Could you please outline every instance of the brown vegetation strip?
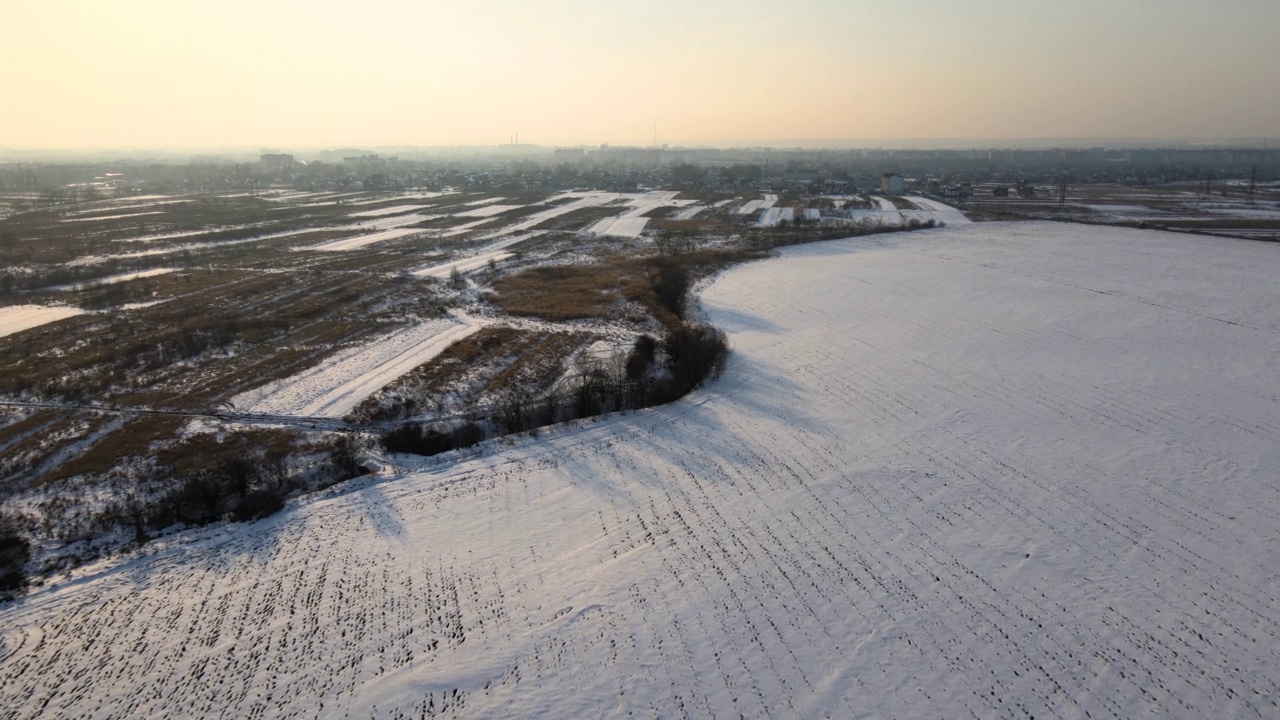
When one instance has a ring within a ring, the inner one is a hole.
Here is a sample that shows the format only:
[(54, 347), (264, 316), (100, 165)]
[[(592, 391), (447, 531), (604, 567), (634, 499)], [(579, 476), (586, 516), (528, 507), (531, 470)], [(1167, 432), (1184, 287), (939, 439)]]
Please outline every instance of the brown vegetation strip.
[(591, 265), (537, 267), (495, 280), (496, 302), (508, 314), (535, 317), (555, 321), (609, 316), (616, 313), (620, 301), (640, 302), (665, 326), (673, 327), (679, 322), (670, 305), (655, 289), (665, 269), (674, 269), (698, 276), (715, 271), (733, 262), (760, 257), (758, 253), (736, 250), (705, 250), (667, 257), (608, 256)]
[(185, 419), (160, 416), (141, 416), (127, 421), (124, 425), (105, 435), (59, 466), (51, 469), (37, 481), (42, 485), (83, 474), (108, 472), (123, 459), (133, 457), (146, 458), (153, 444), (171, 439), (176, 435)]
[(372, 421), (401, 419), (426, 411), (447, 393), (453, 393), (470, 404), (480, 397), (502, 392), (517, 383), (542, 391), (562, 373), (564, 359), (595, 337), (589, 333), (573, 332), (537, 332), (504, 327), (488, 327), (455, 343), (430, 361), (412, 371), (363, 402), (354, 413), (359, 418)]

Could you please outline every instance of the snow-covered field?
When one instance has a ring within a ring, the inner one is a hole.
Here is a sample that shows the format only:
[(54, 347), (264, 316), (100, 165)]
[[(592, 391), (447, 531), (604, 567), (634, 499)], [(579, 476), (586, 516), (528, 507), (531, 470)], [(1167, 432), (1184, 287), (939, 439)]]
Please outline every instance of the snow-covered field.
[(367, 205), (380, 203), (398, 199), (407, 199), (411, 198), (426, 199), (441, 197), (450, 193), (447, 192), (416, 191), (406, 191), (402, 192), (389, 193), (377, 195), (373, 197), (363, 199), (347, 201), (347, 204), (354, 205)]
[(879, 206), (881, 211), (886, 212), (896, 212), (896, 207), (890, 199), (879, 196), (873, 196), (872, 198)]
[(79, 308), (64, 306), (14, 305), (0, 307), (0, 337), (9, 335), (38, 326), (84, 313)]
[(794, 220), (794, 208), (787, 207), (781, 208), (770, 206), (762, 211), (758, 224), (763, 227), (773, 227), (778, 225), (784, 221), (790, 222)]
[(525, 206), (518, 205), (500, 204), (484, 204), (454, 214), (455, 217), (465, 217), (488, 218), (513, 210), (518, 209)]
[(120, 274), (98, 278), (91, 280), (50, 287), (49, 290), (66, 291), (73, 291), (96, 286), (112, 284), (131, 280), (157, 276), (174, 272), (176, 268), (155, 268), (147, 270)]
[[(848, 219), (860, 222), (869, 222), (885, 225), (900, 225), (914, 219), (923, 222), (933, 220), (949, 226), (964, 225), (971, 222), (962, 212), (943, 203), (917, 196), (906, 196), (919, 210), (898, 210), (891, 201), (880, 197), (873, 197), (880, 209), (868, 210), (849, 210), (845, 213)], [(840, 218), (833, 221), (841, 222)]]
[(943, 203), (917, 196), (909, 196), (905, 198), (915, 204), (920, 210), (914, 212), (914, 216), (923, 220), (933, 219), (951, 226), (970, 224), (970, 220), (960, 211)]
[(308, 246), (300, 249), (329, 252), (353, 250), (377, 243), (421, 232), (421, 230), (413, 228), (388, 229), (387, 230), (345, 238), (316, 245)]
[(700, 204), (694, 204), (680, 210), (673, 214), (671, 219), (676, 220), (692, 220), (703, 211), (707, 209), (707, 206)]
[(488, 445), (477, 455), (440, 458), (300, 501), (279, 515), (251, 525), (215, 526), (154, 543), (137, 556), (92, 567), (0, 611), (0, 717), (455, 717), (1271, 718), (1280, 703), (1280, 456), (1275, 439), (1280, 432), (1280, 248), (1269, 244), (1077, 225), (988, 223), (787, 248), (781, 257), (730, 270), (703, 294), (703, 308), (728, 333), (735, 352), (723, 380), (672, 405)]
[(480, 238), (484, 239), (531, 229), (544, 221), (584, 208), (602, 206), (621, 198), (621, 194), (593, 191), (586, 192), (568, 192), (553, 196), (550, 200), (568, 197), (573, 198), (571, 201), (550, 207), (530, 214), (518, 222), (508, 225)]
[(684, 199), (675, 199), (677, 191), (649, 191), (636, 194), (620, 194), (616, 197), (625, 199), (627, 209), (615, 217), (601, 219), (586, 230), (586, 234), (626, 237), (637, 237), (642, 234), (650, 218), (642, 216), (661, 207), (668, 206), (693, 206), (697, 201)]
[(272, 415), (289, 415), (305, 417), (340, 417), (354, 408), (368, 396), (418, 366), (432, 359), (451, 344), (478, 330), (482, 326), (466, 317), (451, 316), (443, 319), (429, 321), (384, 336), (374, 341), (338, 353), (316, 366), (289, 378), (273, 382), (234, 397), (231, 402), (239, 411)]
[(497, 262), (509, 257), (513, 254), (505, 249), (510, 246), (533, 238), (543, 234), (542, 230), (533, 232), (516, 234), (499, 240), (479, 249), (474, 255), (442, 263), (438, 263), (412, 271), (410, 274), (420, 277), (434, 277), (443, 279), (450, 277), (455, 270), (462, 273), (482, 267), (492, 261)]
[(108, 220), (122, 219), (152, 215), (163, 214), (165, 211), (146, 211), (142, 212), (86, 217), (76, 217), (64, 218), (59, 222), (82, 222)]
[(587, 231), (591, 234), (625, 237), (638, 237), (644, 230), (649, 220), (645, 217), (619, 217), (615, 218), (605, 218), (597, 222)]
[(406, 204), (352, 213), (348, 216), (353, 218), (376, 217), (412, 212), (423, 209), (423, 205)]

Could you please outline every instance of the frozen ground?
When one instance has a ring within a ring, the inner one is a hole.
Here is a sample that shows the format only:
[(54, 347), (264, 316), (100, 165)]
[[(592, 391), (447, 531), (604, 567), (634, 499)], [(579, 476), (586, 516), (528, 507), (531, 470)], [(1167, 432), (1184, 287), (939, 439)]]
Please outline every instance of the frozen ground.
[(234, 397), (231, 403), (241, 412), (307, 417), (341, 417), (371, 394), (418, 366), (427, 362), (453, 343), (478, 330), (480, 325), (466, 317), (453, 316), (426, 322), (394, 332), (376, 340), (338, 353), (316, 366), (289, 378), (273, 382)]
[(22, 305), (0, 306), (0, 337), (16, 333), (31, 328), (84, 313), (76, 307), (59, 306)]
[(732, 269), (704, 292), (703, 308), (728, 333), (735, 352), (723, 380), (672, 405), (487, 445), (476, 455), (440, 458), (302, 500), (267, 521), (188, 532), (35, 591), (0, 614), (0, 717), (409, 717), (1272, 718), (1280, 711), (1280, 486), (1280, 377), (1280, 248), (1270, 244), (1098, 227), (1045, 223), (973, 225), (788, 248), (781, 257)]

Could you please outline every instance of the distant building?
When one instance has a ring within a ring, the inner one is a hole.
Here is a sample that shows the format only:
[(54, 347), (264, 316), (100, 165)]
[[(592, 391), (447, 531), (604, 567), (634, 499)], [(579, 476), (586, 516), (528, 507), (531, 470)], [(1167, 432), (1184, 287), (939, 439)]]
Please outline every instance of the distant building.
[(276, 168), (290, 168), (296, 164), (294, 156), (290, 154), (282, 153), (269, 153), (260, 155), (260, 164), (267, 167)]
[(1003, 198), (1009, 197), (1009, 188), (1005, 186), (995, 186), (991, 191), (992, 197)]
[(556, 162), (579, 162), (585, 159), (587, 151), (583, 148), (555, 148), (553, 151), (553, 157)]
[(901, 195), (904, 191), (904, 181), (902, 176), (895, 173), (886, 173), (881, 175), (881, 192), (890, 195)]

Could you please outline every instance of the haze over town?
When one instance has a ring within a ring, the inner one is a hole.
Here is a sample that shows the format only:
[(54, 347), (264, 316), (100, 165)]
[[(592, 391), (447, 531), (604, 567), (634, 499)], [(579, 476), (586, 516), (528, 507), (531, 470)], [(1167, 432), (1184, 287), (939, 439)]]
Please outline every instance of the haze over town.
[(220, 2), (9, 0), (0, 9), (7, 40), (0, 48), (0, 148), (174, 148), (493, 145), (520, 133), (523, 142), (545, 145), (652, 144), (654, 134), (667, 144), (829, 144), (939, 139), (1106, 138), (1250, 140), (1280, 133), (1280, 95), (1275, 90), (1275, 28), (1280, 25), (1280, 5), (1252, 0), (1207, 3), (1188, 0), (1025, 2), (1015, 0), (886, 2), (814, 0), (786, 3), (732, 0), (624, 2), (414, 1)]

